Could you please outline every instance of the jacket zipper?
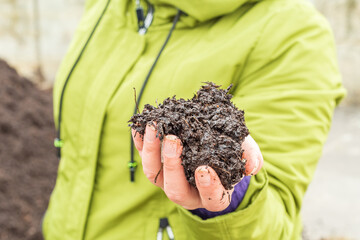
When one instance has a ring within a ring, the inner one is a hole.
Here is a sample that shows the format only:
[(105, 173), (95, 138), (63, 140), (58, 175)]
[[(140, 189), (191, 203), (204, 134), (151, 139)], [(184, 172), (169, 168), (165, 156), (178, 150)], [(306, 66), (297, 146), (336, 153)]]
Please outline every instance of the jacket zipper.
[[(169, 40), (175, 28), (178, 21), (179, 21), (180, 17), (183, 12), (179, 10), (174, 18), (172, 26), (164, 42), (147, 75), (142, 85), (142, 87), (138, 96), (136, 100), (136, 103), (140, 103), (141, 98), (143, 94), (144, 90), (153, 71), (159, 59)], [(135, 172), (137, 165), (137, 163), (134, 158), (134, 154), (135, 148), (134, 143), (132, 139), (132, 134), (130, 130), (130, 161), (128, 162), (128, 166), (130, 173), (130, 180), (131, 182), (135, 182)], [(133, 115), (137, 114), (137, 104), (135, 104)]]
[(54, 145), (57, 149), (57, 155), (60, 160), (61, 156), (61, 148), (63, 145), (63, 141), (61, 138), (61, 129), (62, 111), (62, 107), (65, 90), (71, 76), (75, 68), (82, 56), (89, 42), (98, 26), (108, 7), (111, 0), (108, 0), (105, 7), (95, 25), (91, 33), (85, 43), (80, 53), (72, 67), (65, 81), (61, 92), (60, 99), (59, 108), (58, 119), (58, 123), (57, 136), (54, 140)]

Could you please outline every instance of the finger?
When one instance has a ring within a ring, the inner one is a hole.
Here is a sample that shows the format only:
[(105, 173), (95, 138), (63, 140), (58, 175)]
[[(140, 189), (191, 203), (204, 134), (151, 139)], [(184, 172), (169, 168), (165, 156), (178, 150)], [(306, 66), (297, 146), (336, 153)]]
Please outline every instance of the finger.
[(214, 170), (210, 167), (206, 166), (200, 166), (196, 169), (195, 174), (196, 186), (197, 186), (202, 202), (203, 207), (210, 211), (221, 211), (228, 207), (230, 203), (231, 199), (232, 190), (227, 191), (223, 186), (218, 176)]
[[(160, 156), (161, 158), (160, 139), (156, 135), (156, 131), (153, 125), (147, 125), (146, 127), (143, 144), (142, 153), (142, 160), (143, 170), (146, 176), (151, 182), (160, 187), (163, 187), (163, 181), (162, 166)], [(154, 181), (156, 177), (156, 182)]]
[(196, 189), (189, 184), (186, 179), (183, 166), (181, 164), (181, 159), (182, 145), (180, 139), (173, 135), (168, 135), (163, 139), (162, 151), (162, 155), (164, 162), (164, 190), (169, 199), (177, 204), (182, 206), (187, 209), (193, 209), (197, 208), (201, 202)]
[(141, 156), (143, 145), (143, 136), (139, 133), (135, 131), (137, 130), (131, 129), (132, 133), (132, 136), (134, 144), (136, 148), (139, 152), (140, 156)]
[(243, 158), (245, 158), (247, 161), (245, 166), (246, 170), (245, 171), (246, 175), (254, 175), (259, 172), (263, 164), (263, 158), (260, 149), (258, 145), (253, 138), (249, 135), (245, 138), (245, 140), (242, 144), (242, 148), (244, 149)]

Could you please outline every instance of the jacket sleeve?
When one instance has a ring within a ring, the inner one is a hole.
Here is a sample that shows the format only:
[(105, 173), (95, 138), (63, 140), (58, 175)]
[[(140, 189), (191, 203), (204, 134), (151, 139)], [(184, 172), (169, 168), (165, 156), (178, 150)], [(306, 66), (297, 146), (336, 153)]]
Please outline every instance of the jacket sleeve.
[(191, 239), (297, 239), (301, 238), (302, 225), (300, 215), (302, 200), (308, 185), (312, 178), (330, 127), (333, 110), (345, 93), (341, 83), (341, 78), (338, 71), (332, 34), (326, 21), (310, 7), (287, 9), (274, 13), (262, 30), (257, 42), (249, 55), (245, 67), (234, 81), (235, 85), (233, 101), (238, 108), (245, 110), (246, 123), (252, 136), (259, 145), (265, 161), (262, 169), (256, 176), (252, 177), (248, 190), (242, 202), (235, 212), (209, 219), (204, 220), (186, 210), (179, 207), (179, 211)]

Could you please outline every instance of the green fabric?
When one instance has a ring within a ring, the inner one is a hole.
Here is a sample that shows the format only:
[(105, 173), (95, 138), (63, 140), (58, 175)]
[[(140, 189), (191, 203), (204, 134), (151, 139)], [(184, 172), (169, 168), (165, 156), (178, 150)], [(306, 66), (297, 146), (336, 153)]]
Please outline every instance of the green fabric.
[[(260, 1), (230, 0), (224, 1), (196, 0), (151, 0), (155, 7), (153, 24), (144, 36), (138, 35), (134, 2), (122, 0), (89, 0), (71, 46), (59, 70), (54, 88), (54, 116), (57, 120), (61, 92), (66, 79), (73, 68), (64, 96), (61, 133), (63, 142), (57, 180), (43, 224), (44, 237), (51, 240), (82, 239), (156, 239), (160, 217), (168, 217), (176, 239), (300, 239), (302, 227), (301, 218), (299, 214), (304, 194), (311, 180), (329, 129), (334, 107), (345, 94), (337, 67), (333, 38), (327, 22), (304, 0), (268, 0)], [(262, 170), (252, 179), (244, 199), (235, 212), (207, 220), (203, 220), (169, 201), (163, 192), (148, 181), (142, 171), (141, 160), (136, 152), (135, 159), (138, 163), (134, 184), (130, 182), (128, 163), (130, 159), (130, 134), (127, 122), (134, 110), (134, 87), (139, 91), (144, 80), (169, 31), (177, 7), (189, 14), (182, 16), (146, 87), (140, 106), (146, 103), (154, 104), (169, 96), (188, 98), (206, 81), (213, 81), (226, 87), (233, 83), (234, 104), (245, 111), (246, 122), (253, 137), (260, 146), (265, 162)], [(101, 15), (101, 20), (89, 41), (89, 37)]]

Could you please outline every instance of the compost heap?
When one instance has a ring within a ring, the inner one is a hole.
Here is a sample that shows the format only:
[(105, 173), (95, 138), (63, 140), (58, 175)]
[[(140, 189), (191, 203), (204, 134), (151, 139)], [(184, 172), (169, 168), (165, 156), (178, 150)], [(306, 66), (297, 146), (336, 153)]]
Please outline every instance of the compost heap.
[(54, 136), (54, 130), (52, 114), (52, 97), (51, 91), (40, 91), (36, 86), (26, 79), (18, 75), (16, 71), (5, 62), (0, 59), (0, 239), (3, 240), (35, 240), (42, 239), (40, 228), (41, 220), (47, 206), (49, 197), (55, 182), (57, 167), (58, 164), (54, 148), (52, 144)]
[(226, 89), (222, 89), (216, 84), (210, 82), (199, 89), (192, 99), (186, 100), (173, 97), (165, 99), (164, 102), (156, 107), (146, 104), (142, 113), (136, 114), (129, 120), (130, 126), (140, 134), (144, 135), (147, 123), (155, 126), (157, 130), (157, 135), (161, 139), (166, 135), (170, 134), (178, 136), (183, 145), (183, 150), (181, 156), (186, 178), (190, 184), (196, 187), (194, 173), (198, 166), (203, 165), (207, 165), (213, 168), (218, 175), (222, 184), (225, 189), (232, 189), (232, 186), (241, 180), (245, 173), (245, 168), (246, 160), (242, 158), (243, 149), (240, 146), (249, 132), (245, 124), (244, 115), (244, 111), (237, 109), (231, 101), (232, 96), (229, 92), (232, 86)]

